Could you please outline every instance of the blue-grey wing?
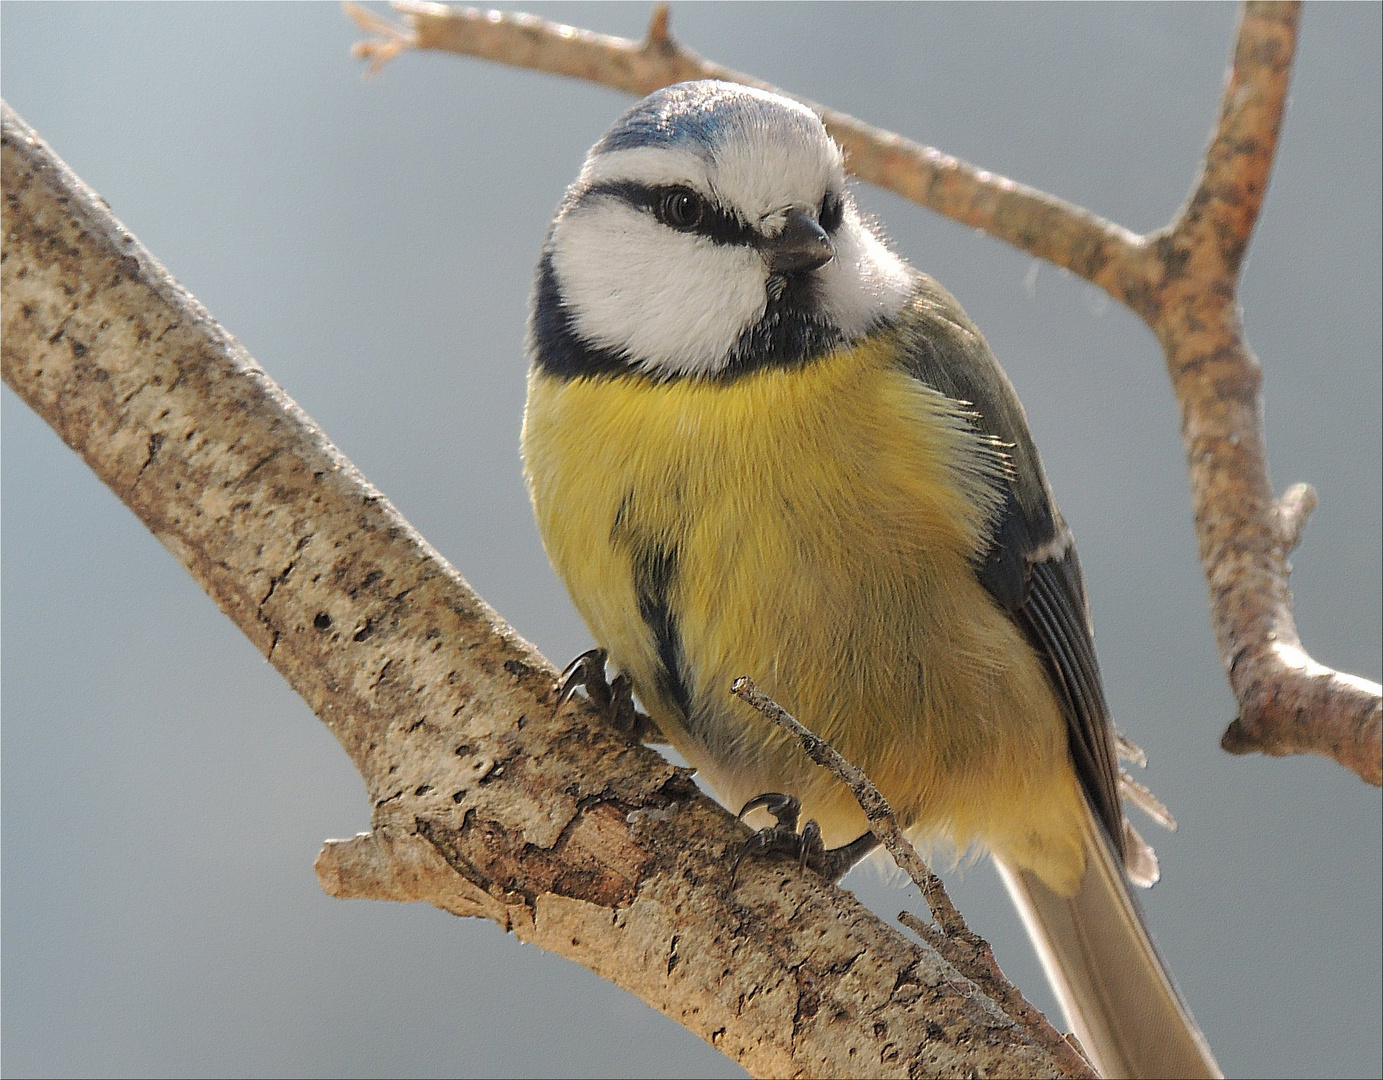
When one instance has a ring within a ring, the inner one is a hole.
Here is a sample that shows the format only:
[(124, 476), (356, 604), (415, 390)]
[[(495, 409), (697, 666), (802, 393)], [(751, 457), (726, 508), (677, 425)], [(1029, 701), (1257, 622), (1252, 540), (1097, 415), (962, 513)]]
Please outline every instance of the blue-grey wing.
[(1125, 846), (1114, 731), (1096, 657), (1084, 583), (1072, 537), (1056, 505), (1016, 394), (984, 339), (952, 296), (926, 275), (918, 274), (913, 296), (900, 324), (908, 373), (954, 399), (968, 403), (980, 431), (1005, 443), (1012, 465), (989, 545), (976, 562), (975, 573), (987, 590), (1012, 617), (1042, 659), (1066, 715), (1073, 766), (1089, 800), (1121, 857)]

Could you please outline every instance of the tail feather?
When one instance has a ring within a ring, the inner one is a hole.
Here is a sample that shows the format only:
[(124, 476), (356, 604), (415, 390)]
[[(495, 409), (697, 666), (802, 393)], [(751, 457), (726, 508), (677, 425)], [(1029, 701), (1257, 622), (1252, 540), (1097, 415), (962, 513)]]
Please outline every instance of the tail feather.
[(1188, 1008), (1182, 999), (1150, 935), (1128, 881), (1102, 828), (1089, 813), (1085, 832), (1086, 870), (1078, 891), (1071, 897), (1060, 896), (1029, 872), (1010, 867), (998, 860), (1000, 872), (1025, 922), (1068, 1020), (1101, 1076), (1137, 1078), (1218, 1078), (1224, 1076)]

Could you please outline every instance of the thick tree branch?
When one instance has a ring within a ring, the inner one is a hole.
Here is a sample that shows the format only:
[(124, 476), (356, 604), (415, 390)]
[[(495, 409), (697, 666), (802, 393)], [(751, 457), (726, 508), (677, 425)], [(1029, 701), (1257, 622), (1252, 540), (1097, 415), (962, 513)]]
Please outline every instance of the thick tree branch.
[[(1144, 318), (1163, 346), (1181, 412), (1195, 522), (1220, 655), (1239, 705), (1239, 715), (1223, 736), (1222, 746), (1233, 753), (1318, 753), (1332, 757), (1370, 783), (1383, 784), (1383, 707), (1379, 684), (1324, 668), (1303, 651), (1292, 616), (1287, 555), (1298, 540), (1305, 501), (1292, 490), (1281, 505), (1273, 498), (1263, 434), (1259, 363), (1245, 342), (1238, 314), (1238, 275), (1267, 186), (1283, 112), (1300, 12), (1296, 3), (1249, 2), (1243, 8), (1219, 122), (1189, 201), (1171, 225), (1145, 238), (1076, 206), (809, 101), (843, 148), (852, 173), (1071, 271), (1101, 287)], [(346, 5), (363, 28), (380, 36), (355, 48), (375, 69), (405, 49), (438, 49), (573, 77), (642, 95), (670, 82), (715, 77), (775, 90), (761, 81), (706, 61), (670, 38), (666, 7), (657, 8), (645, 42), (605, 36), (524, 15), (401, 1), (407, 27), (397, 26), (355, 5)]]
[(1052, 1057), (1025, 1018), (1012, 1018), (944, 959), (877, 920), (853, 896), (778, 861), (754, 861), (733, 893), (727, 886), (727, 857), (747, 833), (655, 752), (628, 743), (588, 709), (553, 709), (553, 669), (486, 605), (211, 317), (6, 105), (0, 155), (4, 211), (0, 306), (4, 379), (145, 523), (326, 723), (364, 777), (373, 809), (371, 834), (326, 844), (316, 864), (324, 888), (334, 895), (423, 900), (462, 915), (482, 914), (539, 947), (579, 962), (674, 1018), (757, 1075), (874, 1076), (1089, 1076)]

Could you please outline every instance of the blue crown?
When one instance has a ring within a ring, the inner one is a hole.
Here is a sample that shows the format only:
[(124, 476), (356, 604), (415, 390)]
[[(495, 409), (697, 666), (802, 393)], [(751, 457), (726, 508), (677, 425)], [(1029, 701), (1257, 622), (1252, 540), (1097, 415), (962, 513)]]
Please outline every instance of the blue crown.
[(785, 124), (815, 135), (819, 127), (811, 113), (796, 104), (736, 84), (712, 80), (678, 83), (653, 92), (621, 116), (592, 149), (593, 157), (614, 151), (653, 147), (677, 148), (710, 158), (717, 147), (736, 135), (745, 135), (753, 131), (781, 131)]

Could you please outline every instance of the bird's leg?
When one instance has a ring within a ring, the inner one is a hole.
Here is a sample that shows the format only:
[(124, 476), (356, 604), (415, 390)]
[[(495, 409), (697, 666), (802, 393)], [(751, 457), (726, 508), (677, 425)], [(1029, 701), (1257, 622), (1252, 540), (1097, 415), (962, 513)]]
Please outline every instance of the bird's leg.
[(659, 732), (648, 715), (638, 710), (633, 701), (631, 681), (624, 672), (619, 673), (612, 682), (606, 679), (605, 666), (608, 654), (604, 648), (594, 648), (577, 656), (563, 671), (559, 677), (556, 688), (558, 693), (555, 711), (560, 710), (575, 694), (578, 689), (584, 688), (588, 698), (616, 727), (633, 741), (642, 742), (654, 741)]
[(801, 867), (809, 867), (832, 882), (838, 881), (853, 865), (872, 851), (880, 843), (872, 832), (867, 832), (854, 841), (833, 849), (825, 849), (817, 821), (809, 820), (799, 834), (797, 826), (801, 810), (800, 801), (793, 796), (779, 793), (765, 793), (748, 801), (738, 815), (741, 819), (752, 810), (763, 806), (775, 819), (775, 825), (760, 830), (744, 844), (731, 869), (731, 884), (732, 888), (740, 863), (746, 856), (767, 853), (782, 853), (795, 857)]

